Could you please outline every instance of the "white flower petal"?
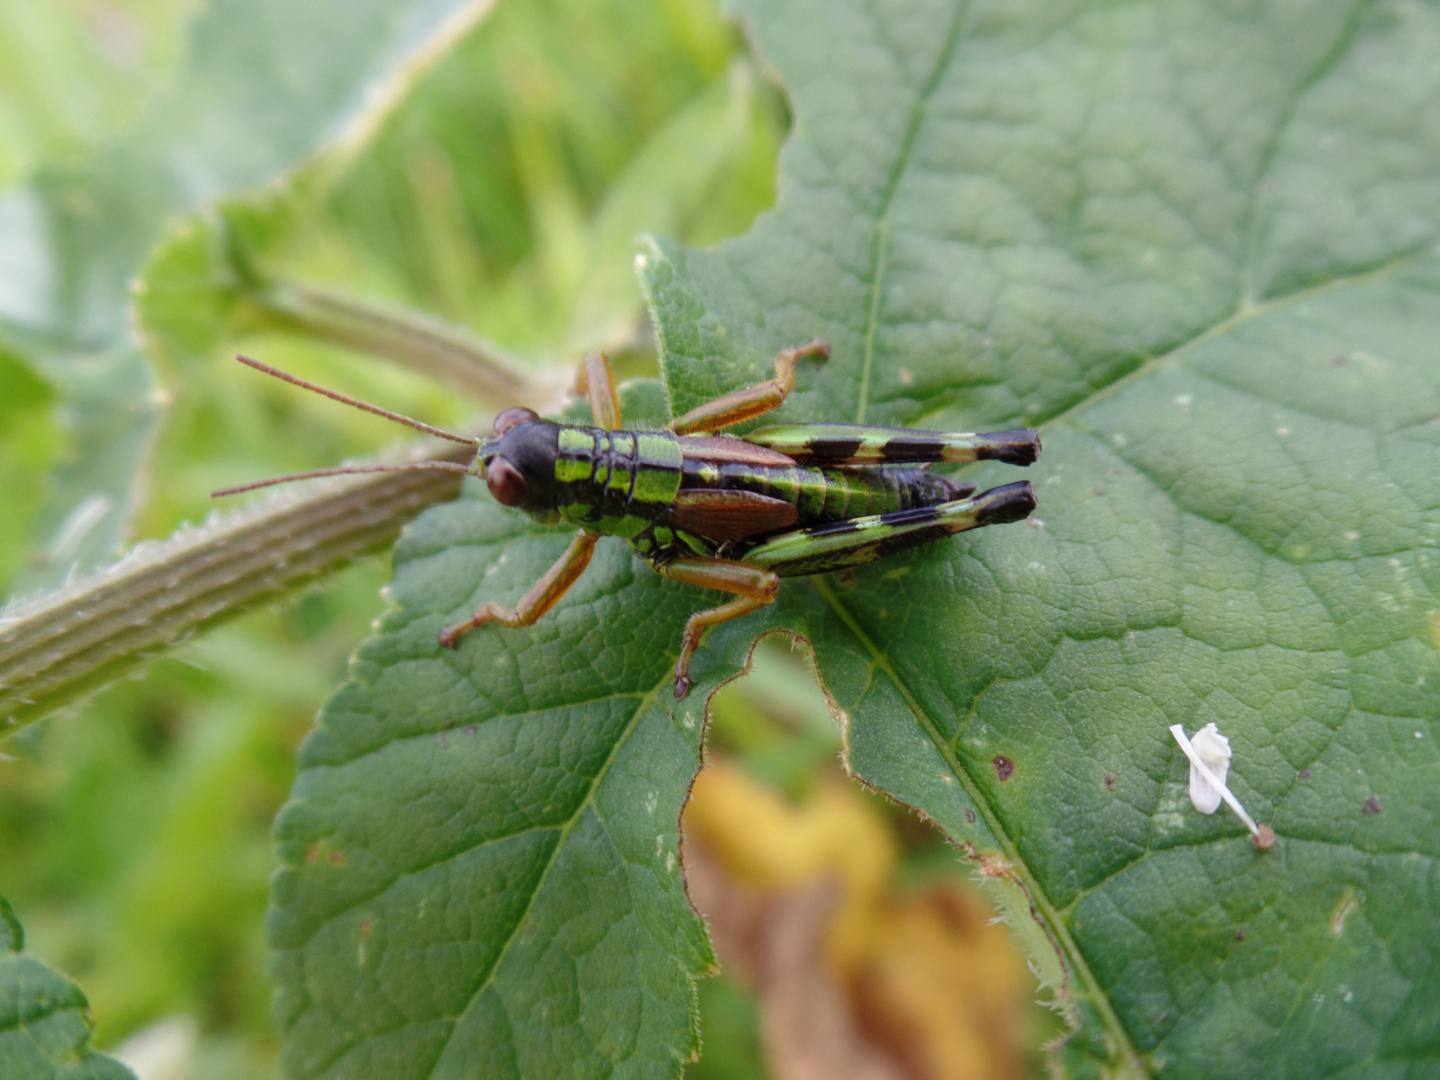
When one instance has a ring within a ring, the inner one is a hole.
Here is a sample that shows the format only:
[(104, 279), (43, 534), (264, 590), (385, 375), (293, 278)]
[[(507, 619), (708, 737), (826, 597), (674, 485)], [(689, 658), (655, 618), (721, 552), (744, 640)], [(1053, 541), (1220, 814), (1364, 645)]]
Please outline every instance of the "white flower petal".
[(1212, 814), (1217, 811), (1223, 799), (1222, 788), (1225, 783), (1232, 754), (1228, 739), (1219, 733), (1217, 726), (1213, 722), (1206, 725), (1191, 738), (1191, 744), (1214, 778), (1222, 787), (1215, 787), (1192, 761), (1189, 776), (1189, 792), (1193, 806), (1203, 814)]
[[(1240, 819), (1251, 833), (1257, 848), (1268, 851), (1274, 844), (1274, 832), (1267, 826), (1263, 828), (1257, 825), (1235, 796), (1224, 783), (1223, 774), (1228, 771), (1230, 753), (1227, 740), (1219, 734), (1213, 723), (1197, 734), (1197, 740), (1208, 731), (1214, 733), (1210, 748), (1211, 753), (1223, 753), (1221, 764), (1223, 772), (1218, 777), (1200, 752), (1186, 735), (1182, 724), (1174, 724), (1168, 729), (1191, 763), (1191, 803), (1208, 814), (1214, 810), (1205, 810), (1202, 801), (1208, 802), (1208, 791), (1215, 791)], [(1204, 791), (1197, 793), (1197, 775), (1204, 785)]]

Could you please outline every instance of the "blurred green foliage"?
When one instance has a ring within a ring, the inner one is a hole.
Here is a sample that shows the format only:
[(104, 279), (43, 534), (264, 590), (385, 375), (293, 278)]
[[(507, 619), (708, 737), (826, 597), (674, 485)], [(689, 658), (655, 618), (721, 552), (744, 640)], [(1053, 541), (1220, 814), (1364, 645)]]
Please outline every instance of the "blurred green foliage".
[[(182, 43), (184, 15), (194, 6), (193, 0), (48, 0), (44, 4), (21, 0), (0, 0), (0, 192), (19, 184), (38, 166), (69, 161), (139, 116), (174, 71)], [(5, 514), (0, 517), (0, 594), (30, 556), (31, 531), (47, 490), (47, 473), (63, 459), (64, 441), (53, 410), (54, 392), (0, 343), (0, 490), (5, 494)]]
[[(789, 119), (780, 93), (754, 70), (737, 29), (704, 0), (505, 0), (440, 62), (352, 160), (314, 162), (268, 200), (270, 246), (256, 253), (266, 270), (437, 313), (489, 336), (535, 364), (572, 364), (585, 345), (619, 347), (622, 371), (653, 371), (653, 353), (632, 268), (635, 234), (656, 229), (701, 244), (742, 230), (773, 197), (775, 155)], [(294, 749), (376, 613), (389, 559), (375, 558), (333, 578), (322, 591), (231, 625), (7, 744), (0, 771), (0, 887), (28, 928), (30, 949), (80, 980), (95, 1011), (98, 1045), (111, 1046), (142, 1026), (178, 1012), (197, 1016), (203, 1031), (195, 1075), (251, 1077), (273, 1073), (277, 1047), (270, 1022), (262, 920), (273, 859), (268, 826), (292, 783)], [(152, 454), (136, 537), (159, 537), (210, 512), (209, 490), (229, 480), (326, 465), (396, 441), (392, 426), (275, 384), (226, 360), (237, 347), (334, 386), (440, 422), (462, 422), (474, 406), (421, 377), (326, 346), (273, 335), (217, 342), (209, 355), (161, 365), (169, 410)], [(124, 131), (173, 72), (194, 5), (177, 1), (0, 5), (0, 183)], [(8, 512), (0, 527), (0, 582), (26, 562), (26, 531), (62, 447), (50, 388), (18, 360), (0, 353), (0, 477)]]
[(51, 412), (54, 396), (49, 386), (18, 359), (10, 356), (0, 349), (0, 490), (5, 493), (6, 513), (0, 516), (0, 571), (20, 566), (26, 557), (32, 516), (42, 497), (46, 473), (59, 454), (60, 441)]
[(45, 4), (24, 0), (0, 1), (0, 189), (20, 182), (34, 166), (78, 153), (137, 117), (173, 72), (181, 47), (184, 16), (194, 8), (195, 0), (46, 0)]

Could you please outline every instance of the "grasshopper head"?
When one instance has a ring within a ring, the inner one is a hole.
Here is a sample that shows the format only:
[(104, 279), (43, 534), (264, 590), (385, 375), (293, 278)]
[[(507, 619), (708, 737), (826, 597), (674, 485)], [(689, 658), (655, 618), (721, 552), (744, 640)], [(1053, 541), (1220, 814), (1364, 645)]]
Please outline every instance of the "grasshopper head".
[(542, 523), (549, 524), (558, 521), (557, 496), (554, 479), (558, 445), (558, 425), (540, 418), (531, 410), (517, 407), (504, 410), (495, 420), (495, 437), (485, 440), (477, 450), (477, 462), (492, 495), (502, 505), (521, 510)]

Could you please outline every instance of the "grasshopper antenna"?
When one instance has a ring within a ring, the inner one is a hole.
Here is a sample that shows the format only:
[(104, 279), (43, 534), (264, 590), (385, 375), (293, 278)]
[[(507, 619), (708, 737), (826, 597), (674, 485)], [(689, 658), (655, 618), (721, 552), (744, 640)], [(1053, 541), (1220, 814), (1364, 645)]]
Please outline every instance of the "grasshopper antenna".
[(328, 468), (280, 476), (212, 492), (211, 498), (224, 497), (266, 487), (294, 481), (328, 476), (375, 473), (432, 470), (456, 472), (471, 474), (473, 469), (465, 465), (442, 461), (426, 461), (413, 463), (384, 466), (352, 466)]
[[(364, 411), (374, 414), (434, 436), (475, 447), (480, 445), (479, 439), (458, 435), (306, 381), (283, 371), (242, 355), (237, 355), (236, 359), (242, 363), (264, 373), (291, 384)], [(292, 477), (282, 477), (264, 483), (275, 483), (312, 475), (332, 475), (334, 471), (322, 471), (311, 474), (297, 474)], [(231, 492), (217, 492), (216, 495), (227, 494)], [(245, 488), (238, 488), (233, 491), (248, 490)]]

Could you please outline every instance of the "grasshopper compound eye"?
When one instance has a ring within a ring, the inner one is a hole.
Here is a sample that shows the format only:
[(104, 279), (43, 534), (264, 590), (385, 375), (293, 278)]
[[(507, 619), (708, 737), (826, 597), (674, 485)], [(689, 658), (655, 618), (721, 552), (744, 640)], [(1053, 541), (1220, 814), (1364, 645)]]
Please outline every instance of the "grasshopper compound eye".
[(538, 413), (522, 406), (514, 406), (501, 411), (494, 420), (494, 432), (497, 436), (501, 436), (524, 423), (538, 419)]
[(520, 469), (505, 457), (497, 455), (486, 464), (486, 478), (488, 487), (495, 500), (505, 506), (515, 508), (521, 507), (528, 501), (530, 494), (528, 481)]

